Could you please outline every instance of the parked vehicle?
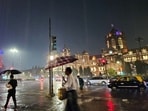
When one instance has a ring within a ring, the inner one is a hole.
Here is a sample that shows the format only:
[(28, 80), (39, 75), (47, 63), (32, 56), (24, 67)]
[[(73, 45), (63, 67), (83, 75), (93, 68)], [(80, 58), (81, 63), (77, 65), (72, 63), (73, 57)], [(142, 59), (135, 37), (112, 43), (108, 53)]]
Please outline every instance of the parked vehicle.
[(88, 78), (90, 77), (82, 77), (84, 81), (84, 83), (86, 86), (88, 82)]
[(116, 81), (122, 76), (114, 76), (109, 78), (110, 80), (110, 82), (115, 81)]
[(109, 83), (108, 87), (112, 89), (112, 90), (119, 89), (136, 89), (140, 91), (144, 91), (146, 88), (146, 84), (144, 80), (143, 80), (141, 76), (122, 76), (124, 77), (120, 77), (118, 80), (112, 81)]
[(98, 77), (91, 77), (93, 78), (89, 78), (87, 81), (87, 84), (90, 85), (99, 85), (97, 84), (105, 85), (109, 84), (109, 79), (108, 78)]
[(144, 80), (146, 84), (146, 87), (148, 87), (148, 77), (144, 77)]

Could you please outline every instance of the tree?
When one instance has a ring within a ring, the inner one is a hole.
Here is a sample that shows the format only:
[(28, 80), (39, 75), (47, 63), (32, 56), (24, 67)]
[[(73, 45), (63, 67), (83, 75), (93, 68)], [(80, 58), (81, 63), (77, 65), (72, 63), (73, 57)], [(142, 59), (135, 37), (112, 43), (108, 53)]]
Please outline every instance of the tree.
[(113, 68), (109, 68), (108, 70), (109, 76), (116, 76), (117, 75), (115, 70)]
[(88, 74), (87, 68), (84, 68), (84, 76), (87, 76)]
[(83, 70), (81, 65), (79, 68), (79, 74), (82, 75), (83, 75)]
[(135, 61), (135, 62), (137, 74), (145, 74), (146, 72), (146, 70), (147, 64), (142, 61), (139, 60)]
[(86, 67), (85, 69), (84, 67), (84, 75), (87, 76), (92, 76), (91, 70), (90, 67)]
[(75, 68), (73, 68), (73, 73), (76, 77), (78, 73), (78, 70)]
[(146, 71), (146, 75), (148, 72), (148, 66), (147, 62), (145, 67)]
[(124, 65), (123, 70), (124, 70), (126, 74), (131, 74), (132, 70), (132, 69), (129, 62), (124, 62)]

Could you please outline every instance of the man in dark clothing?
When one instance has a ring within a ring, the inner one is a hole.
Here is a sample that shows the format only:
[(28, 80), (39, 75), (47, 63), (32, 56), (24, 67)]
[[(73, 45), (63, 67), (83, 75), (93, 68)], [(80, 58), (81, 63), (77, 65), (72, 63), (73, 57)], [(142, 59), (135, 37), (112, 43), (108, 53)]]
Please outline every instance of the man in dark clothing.
[(84, 80), (79, 76), (77, 76), (79, 83), (79, 87), (82, 92), (84, 85)]
[(8, 89), (9, 87), (8, 92), (6, 103), (4, 106), (5, 110), (6, 109), (10, 99), (11, 96), (12, 98), (14, 103), (14, 107), (16, 110), (17, 107), (15, 94), (16, 92), (17, 80), (13, 78), (15, 77), (11, 74), (10, 76), (10, 80), (6, 86)]

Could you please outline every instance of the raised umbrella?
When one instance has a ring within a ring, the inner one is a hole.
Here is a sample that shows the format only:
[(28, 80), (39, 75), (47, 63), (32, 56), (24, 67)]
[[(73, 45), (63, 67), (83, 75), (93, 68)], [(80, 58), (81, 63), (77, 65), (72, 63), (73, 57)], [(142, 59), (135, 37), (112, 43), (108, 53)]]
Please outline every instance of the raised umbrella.
[(47, 67), (44, 69), (48, 69), (56, 67), (61, 66), (66, 64), (76, 62), (74, 61), (79, 60), (73, 56), (60, 56), (62, 57), (58, 57), (53, 60), (54, 61), (49, 61)]
[(21, 74), (22, 72), (16, 69), (9, 69), (5, 70), (1, 72), (0, 73), (1, 74)]

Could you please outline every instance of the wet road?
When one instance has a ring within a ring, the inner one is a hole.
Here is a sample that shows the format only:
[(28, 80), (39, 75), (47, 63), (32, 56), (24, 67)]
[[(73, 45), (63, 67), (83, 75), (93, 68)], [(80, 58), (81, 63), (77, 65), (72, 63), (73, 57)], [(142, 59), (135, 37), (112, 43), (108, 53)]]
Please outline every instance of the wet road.
[[(141, 93), (134, 91), (127, 90), (113, 91), (104, 86), (88, 86), (90, 87), (86, 87), (83, 96), (79, 96), (78, 101), (81, 108), (81, 111), (148, 111), (148, 93), (147, 89), (144, 93)], [(45, 82), (33, 81), (28, 81), (18, 82), (17, 93), (16, 92), (18, 107), (18, 111), (63, 111), (65, 103), (66, 102), (58, 100), (56, 96), (52, 98), (48, 98), (48, 80), (43, 81)], [(0, 86), (0, 103), (1, 107), (5, 103), (7, 94), (7, 90), (5, 87), (5, 83), (1, 81)], [(60, 87), (60, 83), (56, 82), (56, 84), (54, 84), (54, 90), (55, 94), (57, 92), (57, 88)], [(12, 109), (13, 105), (12, 99), (9, 104), (10, 109), (6, 110), (9, 111), (13, 111)]]
[[(91, 111), (86, 109), (90, 109), (91, 106), (92, 111), (144, 111), (148, 111), (148, 91), (146, 90), (145, 92), (141, 93), (136, 91), (126, 90), (121, 90), (112, 92), (110, 89), (106, 88), (103, 88), (95, 92), (92, 92), (92, 93), (88, 95), (94, 98), (87, 104), (86, 103), (81, 106), (82, 107), (84, 111)], [(87, 96), (86, 94), (85, 96)], [(99, 110), (96, 110), (97, 109)]]

